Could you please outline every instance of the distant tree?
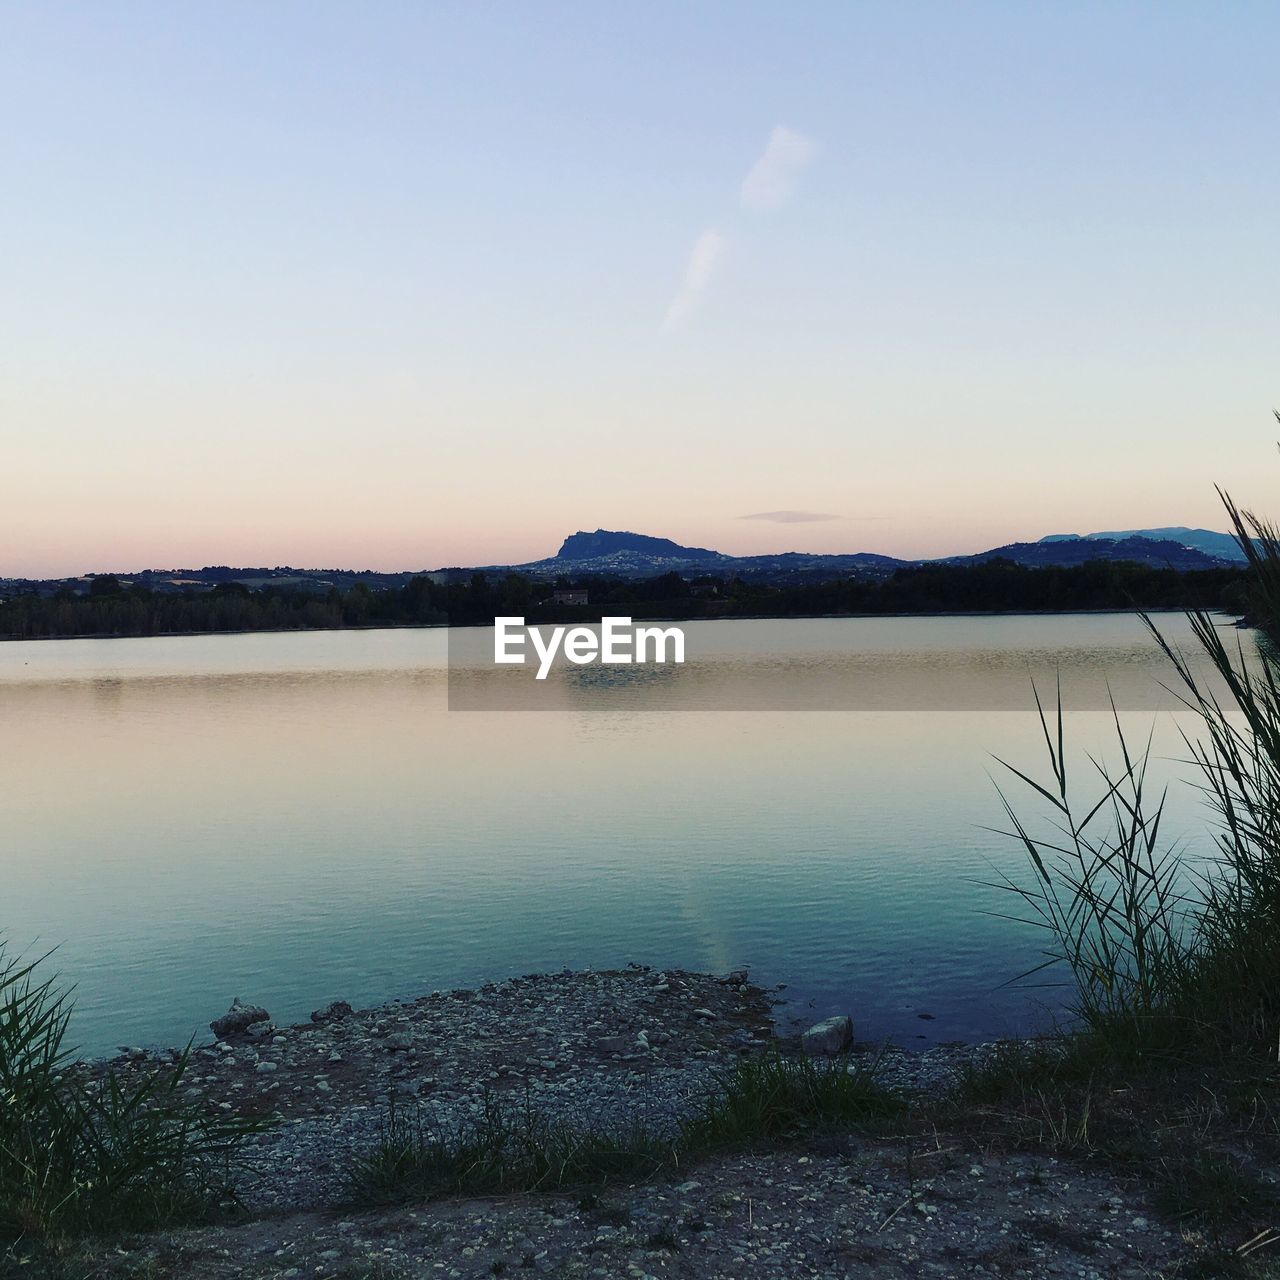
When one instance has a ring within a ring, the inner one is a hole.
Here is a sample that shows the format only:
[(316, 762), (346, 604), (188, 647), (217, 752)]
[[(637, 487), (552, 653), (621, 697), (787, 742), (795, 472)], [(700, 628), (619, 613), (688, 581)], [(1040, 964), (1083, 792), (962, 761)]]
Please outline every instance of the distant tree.
[(641, 581), (597, 576), (575, 580), (577, 588), (590, 590), (590, 606), (551, 606), (553, 583), (516, 574), (437, 583), (424, 575), (397, 586), (373, 590), (363, 583), (317, 591), (272, 584), (255, 591), (230, 578), (210, 590), (151, 590), (138, 582), (126, 590), (111, 574), (90, 580), (87, 595), (52, 583), (53, 595), (22, 591), (0, 599), (0, 637), (176, 634), (195, 631), (264, 630), (443, 623), (487, 626), (496, 615), (531, 615), (537, 621), (586, 621), (607, 614), (677, 617), (788, 616), (1024, 610), (1062, 613), (1081, 609), (1226, 608), (1259, 616), (1244, 569), (1181, 571), (1136, 563), (1091, 561), (1082, 565), (1027, 568), (1004, 559), (973, 565), (930, 565), (900, 569), (890, 574), (823, 580), (802, 577), (784, 584), (739, 578), (725, 581), (703, 576), (698, 584), (719, 583), (717, 594), (692, 594), (690, 585), (677, 572)]

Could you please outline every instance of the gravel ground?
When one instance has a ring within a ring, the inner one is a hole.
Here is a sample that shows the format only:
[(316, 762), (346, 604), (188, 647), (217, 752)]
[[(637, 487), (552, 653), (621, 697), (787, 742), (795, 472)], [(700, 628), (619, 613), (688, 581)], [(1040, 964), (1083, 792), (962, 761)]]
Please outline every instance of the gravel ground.
[[(1022, 1155), (991, 1155), (965, 1139), (912, 1135), (830, 1140), (707, 1161), (676, 1176), (594, 1197), (539, 1195), (358, 1212), (342, 1205), (342, 1174), (352, 1154), (375, 1138), (391, 1095), (445, 1126), (491, 1098), (596, 1125), (643, 1115), (658, 1128), (672, 1125), (718, 1074), (772, 1036), (771, 997), (737, 973), (723, 977), (634, 967), (620, 971), (538, 975), (354, 1013), (342, 1005), (299, 1027), (263, 1025), (196, 1050), (187, 1086), (214, 1108), (277, 1121), (254, 1142), (244, 1193), (249, 1218), (230, 1225), (157, 1233), (83, 1254), (68, 1273), (80, 1277), (330, 1277), (352, 1280), (540, 1274), (568, 1277), (871, 1277), (992, 1275), (1135, 1278), (1173, 1275), (1176, 1260), (1199, 1248), (1151, 1215), (1140, 1188), (1099, 1168)], [(943, 1046), (918, 1054), (855, 1045), (855, 1058), (874, 1059), (887, 1083), (926, 1092), (943, 1088), (982, 1046)], [(119, 1071), (141, 1070), (166, 1057), (133, 1049), (110, 1062)]]
[[(243, 1198), (255, 1210), (314, 1208), (341, 1198), (341, 1175), (352, 1152), (375, 1141), (392, 1097), (446, 1132), (489, 1099), (599, 1128), (643, 1117), (656, 1131), (669, 1131), (739, 1055), (759, 1048), (771, 1036), (770, 999), (740, 972), (722, 977), (635, 967), (620, 971), (531, 975), (469, 991), (437, 992), (420, 999), (362, 1011), (317, 1012), (312, 1023), (278, 1029), (269, 1023), (196, 1049), (185, 1085), (191, 1098), (206, 1097), (211, 1108), (275, 1120), (270, 1130), (253, 1140)], [(140, 1073), (173, 1054), (130, 1049), (121, 1058), (95, 1063), (94, 1068)]]
[(689, 1171), (688, 1179), (617, 1190), (599, 1198), (536, 1196), (489, 1201), (454, 1201), (355, 1215), (295, 1214), (227, 1228), (171, 1233), (122, 1244), (92, 1275), (262, 1280), (301, 1277), (382, 1280), (424, 1277), (546, 1276), (640, 1280), (645, 1276), (743, 1280), (809, 1277), (887, 1280), (903, 1277), (999, 1276), (1148, 1278), (1169, 1275), (1174, 1258), (1188, 1254), (1187, 1242), (1151, 1217), (1132, 1189), (1098, 1172), (1019, 1156), (987, 1161), (979, 1153), (946, 1146), (915, 1148), (891, 1140), (823, 1154), (781, 1151), (714, 1161)]

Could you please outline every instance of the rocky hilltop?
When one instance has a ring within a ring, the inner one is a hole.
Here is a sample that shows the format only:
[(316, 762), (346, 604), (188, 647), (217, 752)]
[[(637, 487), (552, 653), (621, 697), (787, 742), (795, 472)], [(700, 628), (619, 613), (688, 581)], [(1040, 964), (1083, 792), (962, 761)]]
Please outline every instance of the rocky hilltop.
[(598, 529), (591, 533), (580, 531), (568, 536), (557, 553), (557, 558), (564, 560), (591, 560), (619, 556), (643, 556), (657, 559), (678, 560), (683, 562), (718, 561), (731, 558), (721, 553), (703, 548), (683, 546), (669, 539), (627, 532)]
[[(1053, 535), (1036, 542), (1009, 543), (973, 554), (930, 559), (907, 560), (871, 552), (841, 553), (782, 552), (748, 556), (734, 556), (702, 547), (685, 546), (670, 539), (631, 532), (598, 529), (593, 532), (580, 531), (568, 536), (554, 556), (522, 564), (485, 566), (486, 571), (512, 571), (539, 578), (592, 575), (635, 580), (676, 572), (686, 576), (711, 575), (782, 584), (806, 580), (829, 580), (849, 576), (884, 577), (901, 568), (932, 564), (971, 565), (1002, 558), (1026, 567), (1075, 566), (1094, 560), (1127, 561), (1184, 571), (1238, 566), (1240, 558), (1168, 537), (1149, 536), (1141, 531), (1116, 537)], [(1209, 535), (1205, 546), (1221, 547), (1232, 542), (1227, 534)], [(448, 570), (460, 577), (471, 571)]]

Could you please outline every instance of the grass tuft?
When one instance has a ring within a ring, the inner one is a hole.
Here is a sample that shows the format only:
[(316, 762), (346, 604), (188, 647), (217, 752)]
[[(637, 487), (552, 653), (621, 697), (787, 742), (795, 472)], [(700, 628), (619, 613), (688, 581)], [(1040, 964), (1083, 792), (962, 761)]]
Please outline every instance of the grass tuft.
[(0, 943), (0, 1243), (109, 1230), (142, 1229), (203, 1216), (233, 1196), (230, 1168), (244, 1136), (258, 1126), (238, 1118), (207, 1115), (202, 1104), (178, 1095), (189, 1061), (185, 1052), (173, 1066), (157, 1068), (127, 1085), (114, 1073), (92, 1080), (75, 1062), (66, 1038), (71, 1009), (70, 995), (50, 979), (36, 977), (40, 960), (24, 964), (7, 956)]
[[(529, 1107), (506, 1109), (487, 1096), (478, 1115), (450, 1133), (431, 1126), (417, 1109), (406, 1113), (391, 1101), (377, 1144), (356, 1158), (348, 1173), (348, 1195), (356, 1204), (382, 1204), (449, 1195), (469, 1195), (562, 1190), (595, 1191), (611, 1185), (639, 1183), (727, 1149), (817, 1133), (844, 1131), (899, 1115), (906, 1103), (875, 1081), (873, 1069), (850, 1069), (843, 1062), (820, 1063), (768, 1055), (736, 1065), (674, 1134), (664, 1137), (638, 1122), (592, 1130), (552, 1121)], [(586, 1195), (580, 1205), (596, 1206), (595, 1195)]]
[(1173, 1154), (1162, 1161), (1156, 1177), (1154, 1202), (1158, 1212), (1187, 1225), (1214, 1230), (1246, 1218), (1273, 1216), (1280, 1203), (1275, 1187), (1259, 1178), (1241, 1159), (1223, 1153), (1203, 1152)]
[(707, 1098), (701, 1110), (683, 1128), (680, 1147), (687, 1152), (702, 1153), (759, 1142), (801, 1138), (821, 1131), (846, 1130), (899, 1116), (906, 1107), (902, 1099), (877, 1082), (875, 1065), (852, 1068), (841, 1060), (821, 1061), (768, 1054), (740, 1062)]
[(436, 1196), (494, 1194), (557, 1190), (642, 1181), (668, 1165), (675, 1158), (671, 1145), (648, 1133), (641, 1125), (586, 1133), (552, 1121), (527, 1106), (513, 1111), (501, 1107), (487, 1095), (478, 1115), (450, 1133), (429, 1124), (418, 1109), (407, 1112), (391, 1102), (375, 1147), (356, 1157), (347, 1177), (351, 1199), (360, 1204), (383, 1204)]

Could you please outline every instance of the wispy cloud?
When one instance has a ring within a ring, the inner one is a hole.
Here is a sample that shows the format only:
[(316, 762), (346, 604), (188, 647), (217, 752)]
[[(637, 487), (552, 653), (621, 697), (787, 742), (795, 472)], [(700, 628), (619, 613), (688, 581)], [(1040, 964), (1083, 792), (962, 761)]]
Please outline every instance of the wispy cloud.
[(830, 521), (844, 518), (836, 514), (799, 510), (781, 510), (753, 513), (738, 517), (739, 519), (771, 522), (783, 524), (791, 524)]
[(860, 522), (889, 520), (889, 515), (877, 514), (849, 516), (832, 513), (800, 510), (781, 510), (775, 511), (752, 513), (736, 517), (742, 520), (753, 520), (785, 524), (792, 524), (831, 521), (847, 521)]
[(778, 124), (771, 132), (766, 147), (743, 181), (740, 193), (741, 204), (751, 209), (770, 209), (779, 207), (788, 201), (800, 175), (814, 159), (819, 148), (812, 139)]
[[(777, 208), (788, 201), (800, 175), (816, 156), (819, 148), (813, 139), (778, 124), (771, 132), (762, 153), (744, 179), (740, 191), (740, 204), (747, 208), (760, 210)], [(708, 228), (701, 232), (691, 250), (680, 287), (666, 310), (662, 327), (668, 331), (682, 328), (704, 293), (728, 242), (727, 237), (716, 229)], [(801, 513), (780, 513), (795, 516), (791, 523), (810, 518), (839, 518)], [(742, 518), (775, 519), (779, 513), (767, 514)]]
[(709, 282), (726, 242), (725, 237), (710, 227), (702, 232), (693, 245), (679, 290), (671, 302), (664, 317), (663, 327), (667, 329), (679, 328), (694, 308)]

